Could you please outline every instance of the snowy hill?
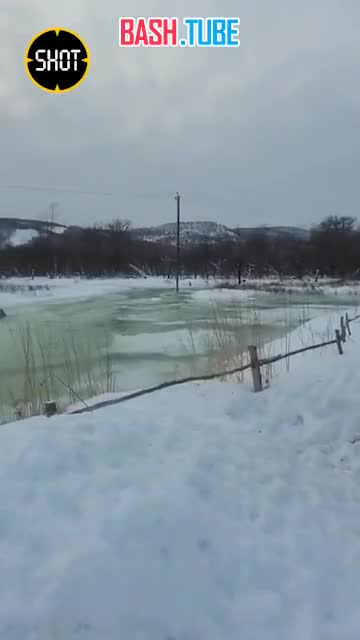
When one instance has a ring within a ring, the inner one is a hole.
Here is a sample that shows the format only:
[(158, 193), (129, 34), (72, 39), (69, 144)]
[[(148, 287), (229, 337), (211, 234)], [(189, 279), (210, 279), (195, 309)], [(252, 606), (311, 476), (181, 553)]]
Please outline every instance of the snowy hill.
[(0, 248), (11, 246), (15, 247), (30, 243), (40, 235), (46, 233), (63, 233), (66, 229), (65, 225), (38, 220), (31, 220), (16, 218), (0, 218)]
[[(180, 227), (181, 233), (181, 242), (185, 244), (189, 244), (205, 242), (213, 242), (230, 240), (234, 241), (238, 238), (237, 233), (224, 225), (209, 221), (201, 222), (182, 222)], [(136, 236), (147, 241), (176, 243), (176, 237), (177, 227), (176, 223), (167, 223), (158, 226), (139, 228), (133, 229)]]
[[(265, 234), (268, 238), (284, 237), (307, 238), (309, 234), (307, 230), (296, 227), (272, 227), (236, 228), (232, 229), (224, 225), (208, 221), (201, 222), (182, 222), (180, 227), (182, 244), (196, 244), (205, 242), (210, 243), (228, 241), (234, 241), (245, 240), (255, 234)], [(147, 241), (160, 242), (165, 242), (174, 244), (176, 241), (177, 223), (168, 223), (157, 226), (133, 229), (136, 236)]]
[[(181, 241), (182, 245), (222, 242), (236, 242), (247, 239), (254, 234), (263, 233), (269, 238), (284, 237), (307, 238), (310, 232), (297, 227), (273, 227), (233, 228), (211, 221), (190, 221), (181, 223)], [(37, 220), (29, 220), (17, 218), (0, 218), (0, 249), (9, 246), (18, 246), (29, 243), (41, 234), (48, 233), (62, 233), (67, 230), (70, 232), (81, 229), (77, 227), (67, 227), (63, 225)], [(177, 224), (172, 222), (154, 226), (133, 228), (132, 232), (135, 237), (146, 241), (176, 244)]]

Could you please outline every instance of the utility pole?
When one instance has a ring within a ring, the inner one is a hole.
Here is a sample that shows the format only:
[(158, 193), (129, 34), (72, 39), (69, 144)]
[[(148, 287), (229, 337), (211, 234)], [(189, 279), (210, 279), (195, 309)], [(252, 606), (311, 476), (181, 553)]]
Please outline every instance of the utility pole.
[(181, 197), (178, 191), (175, 197), (175, 199), (177, 203), (177, 242), (176, 265), (176, 292), (179, 292), (179, 284), (180, 262), (180, 201)]
[(56, 210), (59, 206), (59, 203), (55, 202), (51, 202), (49, 205), (48, 227), (48, 233), (50, 233), (53, 224), (54, 224), (56, 217)]
[[(49, 211), (48, 228), (47, 232), (49, 245), (52, 241), (51, 237), (52, 225), (54, 224), (56, 217), (56, 210), (59, 206), (59, 203), (55, 202), (51, 202), (49, 206)], [(57, 257), (55, 253), (53, 255), (53, 276), (57, 276), (58, 265), (57, 264)]]

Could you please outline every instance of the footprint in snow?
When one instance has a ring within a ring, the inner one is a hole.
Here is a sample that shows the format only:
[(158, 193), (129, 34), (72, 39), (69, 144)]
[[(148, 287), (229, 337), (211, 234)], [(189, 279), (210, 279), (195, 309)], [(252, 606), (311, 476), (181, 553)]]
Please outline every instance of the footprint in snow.
[(208, 539), (204, 538), (199, 538), (197, 542), (197, 547), (200, 552), (206, 552), (209, 548), (210, 544)]
[(74, 630), (75, 633), (78, 634), (86, 633), (90, 631), (91, 629), (91, 625), (85, 622), (79, 622), (76, 626)]

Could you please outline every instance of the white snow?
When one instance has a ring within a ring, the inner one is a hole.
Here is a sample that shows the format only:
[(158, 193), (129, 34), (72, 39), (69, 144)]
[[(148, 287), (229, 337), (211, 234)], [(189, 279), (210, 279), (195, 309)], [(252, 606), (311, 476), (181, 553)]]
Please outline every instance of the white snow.
[(138, 278), (111, 278), (94, 280), (79, 278), (66, 278), (52, 279), (45, 277), (39, 277), (34, 280), (22, 278), (12, 278), (4, 281), (7, 288), (13, 285), (14, 289), (12, 293), (10, 290), (1, 291), (1, 280), (0, 283), (0, 307), (6, 307), (43, 302), (50, 303), (62, 302), (68, 300), (79, 300), (123, 291), (138, 288), (144, 289), (148, 287), (151, 288), (174, 287), (173, 281), (170, 285), (168, 280), (156, 278), (150, 278), (146, 279)]
[[(136, 278), (128, 278), (120, 277), (110, 278), (88, 279), (80, 277), (70, 278), (61, 278), (37, 277), (33, 278), (14, 277), (0, 280), (0, 308), (42, 302), (61, 302), (65, 300), (78, 300), (134, 289), (164, 289), (175, 290), (174, 280), (158, 277)], [(193, 287), (189, 287), (190, 279), (184, 279), (181, 284), (183, 290), (191, 292), (193, 288), (202, 288), (212, 286), (201, 278), (191, 280)]]
[(60, 235), (64, 234), (67, 229), (67, 227), (66, 226), (56, 225), (55, 226), (51, 226), (51, 232), (56, 234)]
[[(0, 428), (0, 640), (120, 640), (359, 640), (360, 614), (358, 595), (360, 568), (360, 406), (358, 365), (360, 354), (360, 323), (353, 323), (353, 334), (341, 358), (333, 347), (293, 358), (288, 376), (281, 367), (269, 390), (254, 395), (248, 378), (244, 384), (214, 382), (178, 387), (93, 413), (32, 419)], [(320, 319), (313, 326), (314, 336), (322, 330)]]
[(215, 302), (220, 302), (224, 301), (228, 302), (237, 301), (251, 301), (254, 297), (254, 292), (250, 290), (238, 289), (216, 288), (212, 288), (210, 289), (201, 289), (195, 292), (194, 293), (194, 298), (200, 300), (206, 300), (210, 299)]
[(37, 231), (33, 229), (17, 229), (11, 236), (9, 243), (11, 246), (15, 247), (27, 244), (33, 241), (39, 235)]
[[(174, 290), (174, 280), (166, 278), (149, 276), (145, 278), (138, 277), (130, 278), (119, 277), (111, 278), (88, 279), (80, 277), (64, 278), (35, 277), (34, 279), (21, 277), (14, 277), (0, 280), (0, 308), (43, 302), (62, 302), (66, 300), (79, 300), (134, 289), (165, 289)], [(225, 282), (217, 279), (185, 278), (181, 281), (181, 290), (192, 294), (195, 298), (204, 301), (210, 296), (213, 301), (251, 300), (256, 292), (250, 285), (256, 287), (260, 285), (271, 288), (275, 282), (271, 279), (247, 279), (248, 288), (235, 289), (219, 288)], [(360, 297), (360, 286), (358, 282), (350, 283), (343, 286), (336, 286), (330, 282), (324, 281), (314, 293), (329, 296), (355, 298)], [(283, 283), (287, 290), (308, 295), (310, 290), (305, 289), (301, 281)]]

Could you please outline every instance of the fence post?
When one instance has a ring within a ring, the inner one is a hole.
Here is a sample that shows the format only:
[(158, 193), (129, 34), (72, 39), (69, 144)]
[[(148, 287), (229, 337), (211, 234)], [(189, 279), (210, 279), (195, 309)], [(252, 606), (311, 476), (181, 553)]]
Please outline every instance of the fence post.
[(348, 313), (346, 313), (345, 322), (346, 322), (346, 326), (348, 331), (348, 335), (350, 336), (352, 335), (351, 330), (349, 317)]
[(343, 355), (342, 339), (341, 338), (340, 330), (337, 329), (335, 332), (337, 345), (338, 349), (340, 355)]
[(262, 382), (260, 366), (258, 355), (257, 348), (256, 346), (248, 346), (249, 353), (254, 387), (254, 392), (258, 392), (262, 391)]
[(44, 410), (45, 414), (47, 417), (51, 417), (57, 414), (57, 407), (56, 402), (52, 401), (48, 401), (44, 403)]
[(345, 317), (341, 316), (341, 321), (340, 319), (341, 327), (341, 336), (342, 342), (346, 342), (346, 330), (344, 318)]

